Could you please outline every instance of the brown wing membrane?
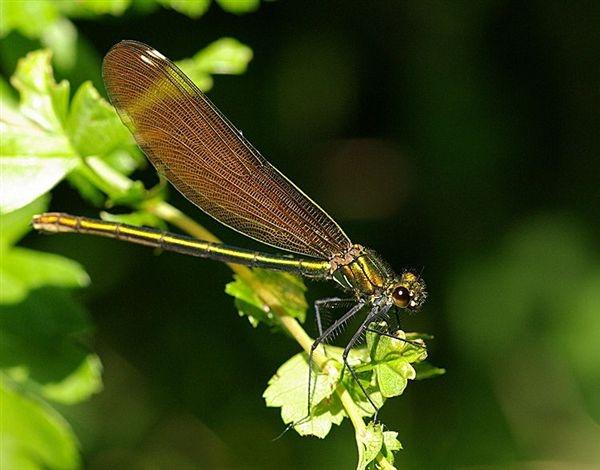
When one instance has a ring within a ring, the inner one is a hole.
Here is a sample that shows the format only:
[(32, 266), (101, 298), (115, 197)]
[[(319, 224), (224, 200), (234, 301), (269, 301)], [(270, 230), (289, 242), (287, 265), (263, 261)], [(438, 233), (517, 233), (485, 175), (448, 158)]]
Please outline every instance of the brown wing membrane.
[(171, 61), (149, 46), (135, 41), (122, 41), (109, 51), (103, 62), (103, 77), (111, 101), (143, 150), (157, 169), (167, 177), (182, 194), (204, 211), (227, 226), (264, 243), (289, 251), (316, 257), (327, 258), (348, 250), (352, 244), (338, 225), (316, 204), (267, 161), (217, 109), (208, 99)]

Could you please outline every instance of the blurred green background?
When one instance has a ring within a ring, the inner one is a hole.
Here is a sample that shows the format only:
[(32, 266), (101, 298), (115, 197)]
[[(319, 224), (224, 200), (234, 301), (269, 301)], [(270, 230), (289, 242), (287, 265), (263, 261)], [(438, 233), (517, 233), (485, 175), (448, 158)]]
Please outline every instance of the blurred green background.
[[(448, 370), (441, 378), (411, 384), (403, 396), (390, 402), (382, 411), (382, 420), (398, 432), (405, 449), (397, 455), (398, 468), (596, 468), (600, 463), (600, 158), (600, 3), (536, 2), (403, 2), (280, 1), (263, 3), (253, 12), (236, 16), (213, 5), (197, 20), (168, 9), (144, 9), (145, 2), (118, 14), (71, 19), (79, 34), (77, 65), (55, 72), (76, 86), (88, 78), (103, 92), (99, 73), (100, 59), (110, 46), (122, 39), (142, 40), (176, 61), (189, 56), (222, 36), (232, 36), (251, 48), (255, 56), (242, 76), (217, 76), (210, 97), (262, 153), (333, 216), (353, 240), (378, 250), (394, 267), (423, 267), (431, 296), (421, 314), (405, 319), (404, 329), (435, 334), (429, 345), (432, 362)], [(78, 435), (86, 468), (353, 468), (356, 458), (353, 430), (346, 421), (323, 441), (290, 433), (272, 443), (283, 428), (278, 409), (267, 409), (261, 396), (269, 377), (299, 348), (290, 340), (239, 318), (223, 287), (232, 277), (226, 266), (106, 240), (82, 237), (43, 237), (30, 232), (22, 245), (78, 260), (91, 276), (91, 286), (73, 293), (93, 318), (93, 348), (102, 359), (104, 390), (81, 404), (57, 407)], [(14, 30), (0, 44), (0, 63), (5, 79), (13, 73), (17, 59), (41, 43)], [(172, 189), (168, 200), (232, 245), (259, 246), (206, 217)], [(50, 209), (86, 215), (98, 214), (66, 183), (54, 190)], [(331, 285), (309, 283), (309, 300), (337, 293)], [(134, 175), (151, 184), (157, 180), (150, 167)], [(306, 327), (314, 333), (312, 317)]]

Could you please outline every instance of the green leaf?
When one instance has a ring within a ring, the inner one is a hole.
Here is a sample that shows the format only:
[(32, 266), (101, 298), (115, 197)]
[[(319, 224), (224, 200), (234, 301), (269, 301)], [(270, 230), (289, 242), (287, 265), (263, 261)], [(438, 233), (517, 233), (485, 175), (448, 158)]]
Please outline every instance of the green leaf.
[(198, 18), (206, 12), (210, 6), (210, 0), (157, 0), (157, 2), (166, 8), (170, 8), (191, 18)]
[[(134, 150), (132, 137), (111, 106), (102, 98), (89, 82), (84, 83), (77, 91), (69, 108), (69, 86), (67, 82), (55, 83), (50, 64), (50, 53), (46, 51), (35, 51), (19, 61), (12, 83), (20, 93), (21, 100), (17, 111), (3, 104), (3, 111), (0, 121), (0, 128), (3, 137), (0, 142), (0, 169), (2, 173), (2, 184), (0, 190), (0, 212), (9, 212), (27, 204), (49, 190), (73, 170), (84, 167), (83, 158), (106, 158), (108, 163), (129, 173), (140, 162), (139, 151)], [(82, 193), (96, 200), (100, 199), (84, 181), (92, 171), (74, 177), (73, 182)]]
[(0, 171), (2, 175), (2, 187), (0, 191), (0, 212), (11, 212), (31, 202), (49, 190), (77, 165), (76, 155), (63, 131), (63, 127), (67, 113), (69, 86), (64, 81), (59, 84), (54, 82), (50, 65), (50, 53), (42, 51), (29, 53), (25, 58), (20, 60), (12, 82), (21, 95), (19, 108), (20, 114), (4, 109), (0, 122), (0, 130), (3, 136), (0, 142)]
[(103, 211), (100, 215), (102, 220), (127, 224), (137, 226), (157, 227), (166, 231), (167, 227), (164, 221), (155, 215), (145, 211), (138, 211), (125, 214), (113, 214)]
[[(349, 392), (359, 412), (362, 417), (371, 417), (374, 415), (375, 411), (372, 404), (366, 397), (363, 391), (351, 375), (347, 373), (344, 377), (344, 386)], [(367, 374), (363, 373), (359, 373), (359, 379), (362, 385), (368, 393), (370, 399), (379, 410), (384, 405), (385, 399), (380, 390), (377, 383), (373, 378), (374, 377), (373, 373)]]
[(76, 370), (60, 382), (52, 383), (48, 383), (42, 387), (41, 394), (47, 399), (64, 404), (74, 404), (80, 402), (101, 391), (103, 387), (101, 373), (102, 375), (102, 365), (98, 356), (90, 353)]
[(362, 430), (359, 430), (356, 434), (359, 456), (357, 470), (364, 470), (376, 458), (383, 446), (384, 442), (384, 437), (382, 425), (371, 422)]
[(399, 440), (397, 439), (398, 433), (393, 431), (383, 431), (383, 444), (382, 451), (385, 458), (392, 464), (394, 463), (395, 457), (394, 453), (403, 448)]
[(145, 157), (134, 142), (132, 140), (132, 146), (122, 145), (114, 151), (108, 153), (102, 158), (105, 163), (122, 175), (129, 175), (138, 169), (147, 166), (147, 161)]
[(399, 339), (392, 338), (378, 333), (379, 329), (385, 326), (385, 324), (373, 324), (375, 331), (371, 331), (367, 333), (367, 345), (370, 351), (370, 355), (374, 362), (379, 362), (390, 361), (401, 358), (411, 363), (424, 361), (427, 356), (427, 350), (423, 341), (417, 338), (416, 333), (406, 333), (402, 330), (398, 330), (392, 334)]
[(0, 214), (0, 247), (4, 249), (14, 244), (24, 236), (31, 228), (31, 220), (34, 215), (44, 212), (47, 208), (49, 199), (48, 195), (44, 195), (18, 210), (5, 214)]
[(86, 172), (83, 166), (79, 166), (69, 173), (67, 180), (70, 185), (79, 192), (79, 195), (86, 201), (93, 206), (99, 207), (104, 205), (106, 200), (105, 194), (92, 183), (86, 176)]
[(0, 264), (0, 277), (3, 283), (3, 287), (0, 291), (0, 304), (16, 303), (22, 301), (31, 290), (44, 286), (52, 286), (68, 288), (79, 287), (86, 287), (89, 283), (89, 277), (83, 268), (76, 262), (58, 255), (15, 247), (3, 253), (2, 260)]
[[(88, 0), (66, 1), (40, 0), (30, 1), (6, 0), (0, 3), (0, 37), (6, 36), (11, 30), (16, 30), (25, 36), (33, 39), (38, 38), (44, 39), (49, 34), (61, 34), (58, 30), (65, 27), (66, 18), (62, 15), (89, 18), (104, 14), (120, 15), (124, 12), (132, 0)], [(72, 30), (67, 33), (72, 35)], [(49, 32), (52, 28), (55, 31)]]
[(43, 159), (34, 157), (18, 157), (16, 158), (0, 158), (0, 173), (2, 177), (2, 185), (0, 191), (0, 214), (16, 210), (26, 205), (47, 192), (63, 179), (66, 174), (78, 164), (71, 158), (47, 158)]
[(121, 15), (129, 6), (132, 0), (79, 0), (75, 1), (67, 1), (57, 2), (61, 12), (71, 17), (92, 18), (104, 14), (109, 14), (117, 16)]
[(375, 370), (379, 387), (381, 392), (384, 397), (392, 397), (401, 395), (406, 387), (409, 379), (414, 379), (416, 375), (414, 368), (406, 361), (401, 360), (397, 360), (381, 364), (376, 366)]
[(230, 13), (237, 14), (242, 14), (252, 12), (257, 10), (260, 5), (260, 0), (216, 0), (216, 1), (222, 9)]
[[(100, 188), (109, 197), (109, 201), (114, 205), (120, 203), (130, 205), (134, 207), (138, 204), (147, 200), (151, 197), (156, 197), (152, 190), (146, 190), (142, 182), (138, 181), (132, 181), (110, 165), (116, 163), (111, 159), (106, 159), (103, 157), (90, 156), (85, 158), (85, 165), (79, 166), (73, 174), (78, 178), (81, 177), (96, 188)], [(80, 184), (80, 182), (70, 177), (69, 179), (72, 183)], [(83, 187), (80, 191), (87, 188)], [(111, 206), (108, 202), (107, 206)]]
[(313, 375), (311, 403), (312, 407), (310, 419), (307, 414), (308, 396), (308, 358), (306, 353), (301, 353), (294, 356), (280, 367), (277, 372), (270, 380), (268, 386), (263, 395), (268, 407), (281, 407), (281, 414), (283, 422), (287, 424), (298, 423), (293, 428), (301, 435), (312, 435), (323, 438), (328, 434), (333, 424), (339, 425), (344, 418), (345, 413), (338, 398), (334, 392), (340, 376), (339, 369), (333, 360), (328, 363), (327, 372)]
[(270, 309), (264, 305), (251, 287), (244, 282), (240, 277), (234, 276), (236, 280), (226, 285), (225, 292), (235, 298), (235, 305), (240, 316), (246, 316), (253, 327), (257, 327), (260, 322), (264, 323), (272, 327), (279, 326), (279, 321), (276, 314)]
[(15, 243), (31, 228), (30, 222), (33, 215), (42, 212), (46, 209), (48, 198), (44, 196), (17, 211), (1, 215), (0, 234), (0, 246), (2, 253), (0, 260), (0, 304), (8, 304), (22, 302), (31, 290), (47, 285), (67, 288), (88, 286), (89, 278), (87, 274), (79, 264), (61, 256), (20, 248), (10, 247)]
[(146, 200), (148, 196), (148, 192), (145, 187), (142, 181), (137, 180), (132, 183), (126, 190), (114, 191), (110, 195), (108, 206), (121, 205), (135, 207)]
[(213, 80), (211, 76), (215, 74), (240, 74), (245, 72), (253, 54), (251, 49), (233, 38), (222, 38), (209, 45), (200, 51), (191, 58), (178, 61), (177, 64), (196, 84), (201, 89), (205, 91), (209, 90), (213, 84)]
[(89, 80), (80, 86), (72, 100), (70, 111), (66, 125), (67, 134), (71, 143), (81, 157), (93, 155), (99, 156), (107, 154), (126, 144), (133, 144), (133, 139), (130, 133), (122, 123), (114, 108), (102, 98)]
[(89, 281), (87, 274), (78, 263), (60, 256), (35, 251), (23, 248), (9, 248), (30, 229), (31, 216), (44, 211), (47, 205), (47, 197), (41, 197), (32, 203), (14, 212), (1, 216), (0, 243), (2, 247), (2, 256), (0, 262), (0, 279), (2, 287), (0, 291), (0, 303), (16, 303), (22, 301), (27, 295), (29, 291), (46, 285), (61, 287), (83, 287), (88, 285)]
[(77, 30), (74, 24), (66, 18), (62, 17), (42, 29), (40, 36), (40, 40), (44, 46), (52, 50), (56, 66), (60, 69), (65, 70), (71, 70), (76, 63), (77, 55)]
[(0, 116), (9, 110), (13, 111), (17, 109), (18, 104), (15, 92), (4, 77), (0, 76), (0, 102), (2, 106)]
[(89, 353), (82, 344), (90, 329), (87, 314), (70, 296), (64, 289), (45, 287), (31, 291), (23, 301), (17, 304), (0, 304), (0, 369), (8, 369), (21, 368), (21, 376), (33, 383), (43, 385), (60, 383), (80, 368)]
[(9, 368), (4, 368), (4, 373), (24, 390), (42, 397), (47, 400), (68, 405), (78, 403), (101, 391), (103, 386), (101, 377), (102, 367), (99, 357), (94, 354), (88, 354), (77, 367), (74, 368), (71, 373), (61, 380), (51, 381), (44, 384), (40, 384), (30, 377), (29, 370), (26, 365)]
[(42, 50), (31, 52), (18, 62), (16, 71), (11, 80), (12, 85), (20, 92), (21, 99), (20, 108), (21, 113), (45, 131), (50, 131), (54, 133), (61, 133), (67, 116), (69, 93), (69, 84), (64, 80), (57, 84), (54, 80), (51, 65), (51, 55), (49, 51)]
[[(271, 292), (280, 302), (280, 306), (287, 314), (304, 323), (307, 307), (304, 294), (306, 288), (300, 277), (288, 273), (259, 269), (252, 269), (253, 273), (257, 282), (265, 289)], [(225, 292), (236, 299), (235, 303), (240, 316), (247, 316), (251, 324), (256, 327), (261, 321), (270, 326), (279, 326), (279, 320), (277, 315), (267, 308), (254, 291), (252, 287), (235, 274), (235, 281), (226, 285)]]
[(41, 400), (17, 392), (10, 384), (9, 380), (0, 373), (0, 401), (2, 408), (0, 415), (0, 449), (0, 467), (8, 469), (36, 469), (41, 468), (66, 469), (74, 469), (79, 467), (80, 463), (77, 441), (68, 423), (53, 409)]
[(60, 17), (55, 2), (48, 0), (24, 1), (12, 1), (8, 0), (0, 2), (0, 37), (6, 36), (11, 30), (16, 30), (25, 36), (31, 38), (39, 38), (43, 30), (51, 25)]
[(420, 380), (432, 378), (440, 375), (444, 375), (446, 372), (446, 370), (442, 368), (439, 368), (425, 361), (425, 362), (418, 363), (413, 366), (416, 372), (416, 380)]
[(12, 246), (30, 227), (31, 216), (46, 209), (48, 197), (42, 197), (17, 211), (2, 216), (1, 230), (0, 287), (0, 366), (7, 374), (50, 399), (66, 403), (78, 402), (101, 388), (99, 359), (95, 356), (89, 355), (80, 347), (75, 345), (73, 334), (85, 331), (87, 324), (83, 312), (59, 291), (50, 293), (39, 288), (50, 286), (69, 288), (86, 286), (90, 279), (78, 263), (60, 256)]
[(406, 387), (409, 380), (415, 379), (416, 373), (411, 363), (423, 361), (427, 357), (426, 349), (416, 346), (401, 340), (406, 338), (406, 334), (399, 330), (395, 335), (400, 339), (395, 339), (372, 332), (367, 333), (367, 346), (370, 352), (371, 360), (374, 365), (373, 369), (376, 377), (378, 386), (381, 393), (385, 398), (401, 395)]

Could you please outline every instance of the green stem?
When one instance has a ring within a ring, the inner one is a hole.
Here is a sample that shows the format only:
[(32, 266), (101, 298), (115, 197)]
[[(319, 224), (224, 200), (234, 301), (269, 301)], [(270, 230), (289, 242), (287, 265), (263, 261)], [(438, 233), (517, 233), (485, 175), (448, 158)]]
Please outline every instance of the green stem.
[(396, 466), (395, 468), (383, 455), (383, 454), (379, 453), (375, 459), (379, 465), (381, 469), (390, 470), (396, 470)]

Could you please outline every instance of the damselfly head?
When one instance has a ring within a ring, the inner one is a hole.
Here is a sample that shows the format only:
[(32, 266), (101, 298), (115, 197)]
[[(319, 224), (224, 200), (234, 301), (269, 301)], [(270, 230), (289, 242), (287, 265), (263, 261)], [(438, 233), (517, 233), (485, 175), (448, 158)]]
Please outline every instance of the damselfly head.
[(396, 282), (392, 285), (391, 292), (392, 299), (396, 307), (408, 310), (414, 312), (418, 311), (424, 303), (427, 296), (426, 286), (425, 283), (421, 277), (413, 272), (409, 271), (405, 271)]

